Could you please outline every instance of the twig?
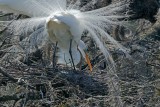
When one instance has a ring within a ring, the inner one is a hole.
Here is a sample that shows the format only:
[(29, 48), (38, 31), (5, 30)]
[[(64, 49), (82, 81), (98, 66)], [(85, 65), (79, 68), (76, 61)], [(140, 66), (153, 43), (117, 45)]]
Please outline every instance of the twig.
[(9, 78), (9, 80), (14, 81), (12, 82), (17, 82), (19, 80), (14, 78), (13, 77), (4, 71), (3, 71), (1, 67), (0, 68), (0, 73), (1, 73), (5, 76)]
[(56, 44), (54, 48), (53, 57), (53, 69), (55, 69), (56, 63), (56, 55), (58, 42), (56, 42)]
[(12, 13), (6, 13), (8, 14), (4, 14), (0, 15), (0, 17), (9, 16), (14, 14)]
[[(8, 95), (0, 97), (0, 102), (4, 102), (13, 100), (17, 101), (26, 97), (26, 93), (22, 93), (24, 94), (20, 94)], [(29, 92), (28, 94), (27, 92), (28, 99), (31, 100), (37, 100), (42, 99), (40, 92)]]
[(24, 81), (18, 82), (18, 79), (16, 79), (7, 73), (3, 70), (2, 71), (2, 67), (0, 67), (0, 73), (1, 73), (5, 76), (9, 78), (9, 80), (14, 81), (12, 82), (17, 83), (17, 81), (19, 85), (27, 85), (29, 87), (27, 88), (34, 89), (36, 88), (32, 86), (25, 83)]
[(8, 26), (10, 26), (13, 22), (14, 21), (20, 18), (22, 15), (19, 15), (11, 21), (4, 29), (0, 31), (0, 34), (4, 33), (8, 28)]

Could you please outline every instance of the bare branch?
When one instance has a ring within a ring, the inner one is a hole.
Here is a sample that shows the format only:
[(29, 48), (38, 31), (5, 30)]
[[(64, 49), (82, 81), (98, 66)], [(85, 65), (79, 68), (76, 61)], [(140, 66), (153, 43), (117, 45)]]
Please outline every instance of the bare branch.
[[(26, 97), (26, 93), (21, 94), (19, 95), (20, 94), (9, 95), (0, 97), (0, 102), (10, 101), (13, 100), (17, 101)], [(31, 100), (37, 100), (42, 99), (40, 92), (31, 92), (27, 93), (28, 98), (26, 99)]]
[(12, 82), (16, 82), (19, 81), (4, 71), (3, 72), (2, 67), (0, 67), (0, 73), (1, 73), (5, 76), (9, 78), (9, 80), (14, 81)]

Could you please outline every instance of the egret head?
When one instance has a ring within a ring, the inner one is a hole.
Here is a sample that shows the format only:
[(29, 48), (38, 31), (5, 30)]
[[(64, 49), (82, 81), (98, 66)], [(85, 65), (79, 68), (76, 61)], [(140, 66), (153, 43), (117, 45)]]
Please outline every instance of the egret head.
[[(81, 38), (83, 30), (81, 25), (78, 19), (72, 14), (66, 11), (62, 11), (62, 12), (55, 13), (48, 17), (46, 25), (46, 27), (50, 40), (54, 43), (58, 43), (57, 46), (59, 49), (58, 53), (57, 55), (58, 59), (57, 63), (60, 64), (71, 66), (72, 65), (72, 61), (73, 59), (73, 63), (76, 65), (80, 63), (83, 56), (85, 56), (83, 51), (84, 47), (81, 47), (85, 45), (86, 44), (82, 43)], [(73, 11), (71, 12), (75, 12), (77, 11)], [(72, 55), (72, 59), (71, 57)], [(71, 42), (73, 43), (70, 43)]]
[[(118, 12), (122, 12), (125, 7), (128, 6), (126, 2), (118, 2), (102, 8), (89, 11), (86, 11), (86, 8), (92, 4), (93, 4), (93, 1), (97, 2), (99, 0), (92, 0), (84, 6), (81, 6), (80, 0), (77, 0), (77, 2), (73, 3), (66, 4), (69, 2), (65, 0), (25, 0), (27, 1), (19, 0), (0, 0), (0, 9), (9, 12), (13, 12), (26, 15), (31, 17), (26, 20), (21, 20), (16, 21), (12, 24), (16, 30), (16, 31), (20, 31), (23, 33), (24, 31), (28, 31), (28, 32), (32, 31), (33, 33), (27, 37), (22, 41), (21, 42), (22, 45), (26, 39), (27, 40), (34, 41), (27, 44), (30, 45), (34, 45), (36, 44), (39, 48), (43, 47), (46, 42), (44, 40), (48, 39), (53, 42), (58, 42), (58, 48), (60, 48), (60, 52), (62, 52), (59, 56), (64, 56), (64, 54), (62, 55), (63, 52), (67, 57), (68, 51), (71, 47), (73, 52), (73, 61), (76, 56), (78, 61), (74, 63), (78, 63), (80, 58), (80, 53), (77, 48), (79, 45), (81, 38), (82, 34), (84, 30), (88, 32), (88, 36), (92, 38), (96, 43), (96, 44), (104, 55), (107, 60), (112, 63), (109, 65), (114, 65), (114, 62), (111, 57), (108, 50), (109, 49), (107, 43), (106, 45), (106, 41), (110, 41), (115, 47), (124, 50), (126, 49), (121, 45), (108, 34), (108, 30), (109, 32), (114, 26), (123, 24), (123, 20), (122, 22), (117, 19), (122, 19), (127, 17), (123, 15), (118, 15)], [(71, 46), (70, 45), (70, 40), (72, 40), (72, 46)], [(17, 23), (21, 23), (20, 27)], [(59, 57), (61, 58), (65, 59), (67, 59), (63, 57)], [(38, 27), (41, 26), (41, 28)], [(34, 29), (37, 28), (36, 30)], [(63, 61), (58, 61), (61, 62)]]

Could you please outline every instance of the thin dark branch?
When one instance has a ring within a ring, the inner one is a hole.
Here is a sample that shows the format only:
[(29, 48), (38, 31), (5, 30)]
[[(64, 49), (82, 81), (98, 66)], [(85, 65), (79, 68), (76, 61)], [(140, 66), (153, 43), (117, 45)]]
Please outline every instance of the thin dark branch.
[(19, 15), (11, 21), (4, 29), (0, 31), (0, 34), (4, 33), (8, 28), (8, 26), (10, 26), (14, 21), (19, 19), (22, 15)]
[(56, 44), (54, 48), (53, 57), (53, 69), (55, 69), (56, 63), (56, 55), (58, 42), (56, 42)]
[(4, 14), (0, 15), (0, 17), (9, 16), (14, 14), (12, 13), (6, 13), (8, 14)]
[[(19, 95), (20, 94), (8, 95), (0, 97), (0, 102), (10, 101), (13, 100), (17, 101), (26, 97), (26, 93), (21, 94)], [(27, 93), (28, 98), (26, 99), (31, 100), (37, 100), (42, 99), (40, 92), (31, 92)]]
[(1, 73), (5, 76), (9, 78), (9, 80), (14, 81), (12, 82), (17, 82), (18, 80), (14, 78), (10, 75), (4, 71), (3, 71), (1, 67), (0, 68), (0, 73)]
[(16, 79), (7, 73), (1, 68), (3, 67), (0, 67), (0, 73), (1, 73), (5, 76), (9, 78), (9, 80), (14, 81), (12, 82), (17, 83), (17, 81), (19, 85), (27, 85), (28, 87), (28, 88), (32, 89), (36, 89), (34, 87), (25, 83), (24, 81), (18, 82), (18, 79)]

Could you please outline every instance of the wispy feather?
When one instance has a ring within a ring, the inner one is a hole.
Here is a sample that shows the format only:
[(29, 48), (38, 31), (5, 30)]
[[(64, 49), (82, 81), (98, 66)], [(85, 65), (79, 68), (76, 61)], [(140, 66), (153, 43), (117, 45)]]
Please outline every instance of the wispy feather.
[[(75, 28), (77, 24), (72, 22), (73, 21), (68, 18), (56, 16), (58, 14), (62, 12), (68, 13), (74, 16), (80, 25), (80, 26), (79, 30), (83, 30), (82, 33), (85, 30), (89, 31), (90, 35), (97, 44), (97, 45), (103, 53), (105, 55), (106, 59), (108, 58), (112, 60), (112, 58), (109, 53), (108, 49), (105, 44), (104, 44), (106, 40), (109, 41), (117, 47), (125, 52), (125, 48), (121, 45), (109, 35), (107, 31), (108, 31), (114, 26), (119, 25), (123, 25), (123, 21), (119, 21), (119, 19), (122, 19), (128, 17), (125, 15), (118, 15), (117, 12), (122, 10), (128, 6), (129, 5), (125, 2), (118, 2), (102, 8), (89, 11), (85, 11), (85, 9), (92, 5), (93, 5), (99, 0), (93, 0), (81, 7), (80, 6), (80, 1), (75, 2), (75, 3), (71, 2), (67, 4), (66, 0), (28, 0), (24, 1), (18, 0), (0, 0), (0, 9), (1, 9), (7, 12), (15, 12), (21, 14), (28, 15), (30, 18), (18, 20), (13, 22), (12, 23), (8, 28), (12, 29), (15, 35), (17, 34), (22, 35), (26, 35), (21, 42), (28, 41), (29, 46), (41, 48), (45, 44), (45, 40), (48, 39), (48, 34), (46, 30), (45, 29), (48, 18), (53, 16), (62, 20), (71, 28), (71, 33), (76, 32), (72, 35), (78, 36), (76, 37), (78, 38), (82, 37), (75, 34), (77, 34)], [(111, 61), (113, 63), (115, 61)]]
[[(115, 65), (112, 57), (109, 52), (109, 48), (106, 44), (106, 41), (110, 41), (110, 43), (114, 44), (116, 48), (126, 51), (126, 49), (110, 36), (108, 32), (110, 31), (112, 27), (119, 25), (124, 25), (123, 21), (119, 21), (124, 19), (129, 16), (121, 13), (129, 4), (125, 1), (112, 4), (108, 6), (98, 9), (87, 11), (89, 8), (94, 6), (99, 0), (92, 0), (88, 3), (82, 7), (80, 0), (78, 0), (75, 2), (68, 2), (65, 0), (0, 0), (0, 9), (5, 12), (10, 12), (27, 15), (30, 18), (18, 20), (12, 22), (7, 28), (13, 30), (13, 34), (18, 35), (23, 35), (19, 41), (18, 49), (15, 45), (7, 50), (15, 53), (19, 51), (20, 52), (28, 53), (29, 52), (34, 52), (36, 49), (41, 48), (47, 43), (46, 41), (50, 40), (54, 43), (59, 40), (58, 47), (61, 49), (58, 54), (61, 59), (58, 61), (62, 62), (66, 61), (66, 62), (70, 60), (69, 55), (69, 40), (73, 38), (73, 59), (77, 65), (80, 59), (80, 53), (74, 54), (78, 52), (77, 47), (81, 49), (78, 50), (83, 51), (84, 48), (81, 48), (81, 43), (84, 44), (81, 40), (82, 33), (85, 31), (88, 31), (90, 37), (95, 41), (97, 45), (108, 61), (110, 66), (110, 70), (108, 71), (110, 76), (111, 82), (109, 86), (111, 93), (114, 89), (114, 93), (115, 101), (118, 101), (118, 106), (123, 107), (123, 105), (119, 97), (119, 91), (117, 87), (118, 80), (114, 70)], [(11, 22), (4, 22), (4, 21), (0, 23), (9, 23)], [(67, 55), (67, 59), (63, 58)], [(80, 52), (83, 53), (85, 52)]]

